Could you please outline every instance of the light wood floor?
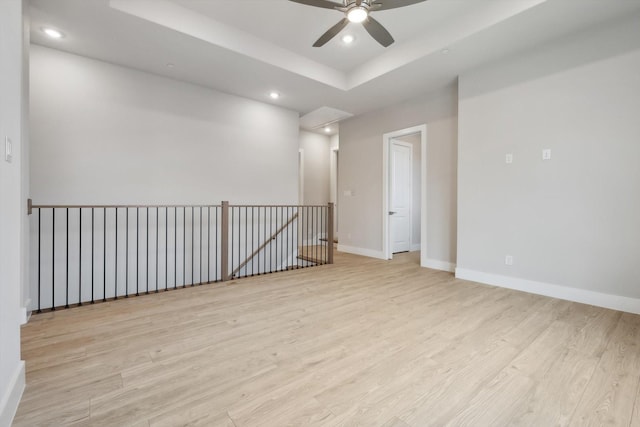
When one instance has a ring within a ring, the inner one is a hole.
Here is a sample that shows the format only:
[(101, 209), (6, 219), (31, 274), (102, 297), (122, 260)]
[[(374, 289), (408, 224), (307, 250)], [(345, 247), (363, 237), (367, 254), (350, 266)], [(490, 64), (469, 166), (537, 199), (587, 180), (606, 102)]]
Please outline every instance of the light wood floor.
[(27, 365), (27, 387), (15, 421), (15, 426), (264, 426), (349, 425), (393, 427), (458, 425), (479, 426), (525, 425), (536, 426), (568, 425), (577, 426), (597, 425), (640, 426), (640, 316), (456, 280), (451, 274), (419, 268), (417, 254), (404, 254), (388, 262), (337, 253), (336, 264), (240, 280), (229, 284), (209, 285), (34, 316), (23, 330), (23, 355)]

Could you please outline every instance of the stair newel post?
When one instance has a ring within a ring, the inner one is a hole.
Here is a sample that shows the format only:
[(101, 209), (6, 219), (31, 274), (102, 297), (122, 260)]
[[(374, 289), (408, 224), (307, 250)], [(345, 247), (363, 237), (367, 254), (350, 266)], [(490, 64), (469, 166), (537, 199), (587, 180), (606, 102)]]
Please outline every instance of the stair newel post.
[(223, 201), (221, 211), (221, 277), (221, 281), (227, 281), (229, 277), (228, 271), (229, 267), (228, 261), (229, 259), (229, 201)]
[(334, 262), (333, 258), (334, 256), (334, 202), (328, 203), (327, 226), (327, 237), (328, 249), (327, 260), (328, 264), (333, 264)]

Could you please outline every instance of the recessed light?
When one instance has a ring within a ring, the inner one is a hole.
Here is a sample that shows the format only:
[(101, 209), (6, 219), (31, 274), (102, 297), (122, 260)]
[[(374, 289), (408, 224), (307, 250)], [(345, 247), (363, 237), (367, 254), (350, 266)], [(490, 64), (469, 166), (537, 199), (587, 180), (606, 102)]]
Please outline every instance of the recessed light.
[(330, 133), (331, 132), (331, 128), (327, 126), (327, 127), (324, 128), (324, 130), (326, 133)]
[(449, 53), (451, 51), (447, 48), (444, 49), (443, 50), (442, 48), (441, 53), (445, 55)]
[(269, 93), (270, 98), (274, 99), (275, 100), (280, 98), (280, 94), (278, 92), (274, 91), (273, 91)]
[(347, 44), (351, 44), (355, 39), (355, 38), (353, 35), (349, 34), (345, 35), (341, 39), (343, 43)]
[(55, 39), (59, 39), (63, 37), (63, 33), (55, 29), (44, 27), (46, 28), (42, 28), (42, 30), (45, 34), (51, 38)]

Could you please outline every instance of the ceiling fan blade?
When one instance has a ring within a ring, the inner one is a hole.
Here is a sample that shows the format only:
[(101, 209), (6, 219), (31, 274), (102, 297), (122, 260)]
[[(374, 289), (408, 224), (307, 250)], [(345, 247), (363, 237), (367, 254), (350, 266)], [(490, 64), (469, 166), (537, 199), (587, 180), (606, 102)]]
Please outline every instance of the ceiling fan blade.
[(344, 18), (332, 27), (319, 38), (313, 45), (313, 47), (321, 47), (338, 34), (341, 30), (345, 28), (349, 22), (348, 18)]
[(426, 1), (427, 0), (376, 0), (372, 5), (371, 9), (375, 11), (387, 10), (407, 6), (418, 3)]
[(342, 7), (342, 5), (328, 0), (290, 0), (290, 1), (301, 4), (311, 6), (322, 8), (330, 9), (334, 9), (337, 7)]
[(386, 47), (394, 43), (394, 40), (390, 33), (376, 20), (370, 16), (362, 23), (366, 31), (378, 42), (383, 46)]

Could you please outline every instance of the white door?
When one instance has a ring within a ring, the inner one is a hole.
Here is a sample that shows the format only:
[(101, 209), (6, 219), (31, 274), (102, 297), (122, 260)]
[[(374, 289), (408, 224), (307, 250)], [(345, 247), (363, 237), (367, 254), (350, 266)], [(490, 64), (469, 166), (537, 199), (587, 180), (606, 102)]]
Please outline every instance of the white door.
[(412, 174), (411, 168), (412, 164), (412, 145), (395, 140), (391, 142), (390, 153), (390, 173), (389, 204), (391, 248), (393, 253), (404, 252), (409, 251), (411, 247), (411, 216)]

